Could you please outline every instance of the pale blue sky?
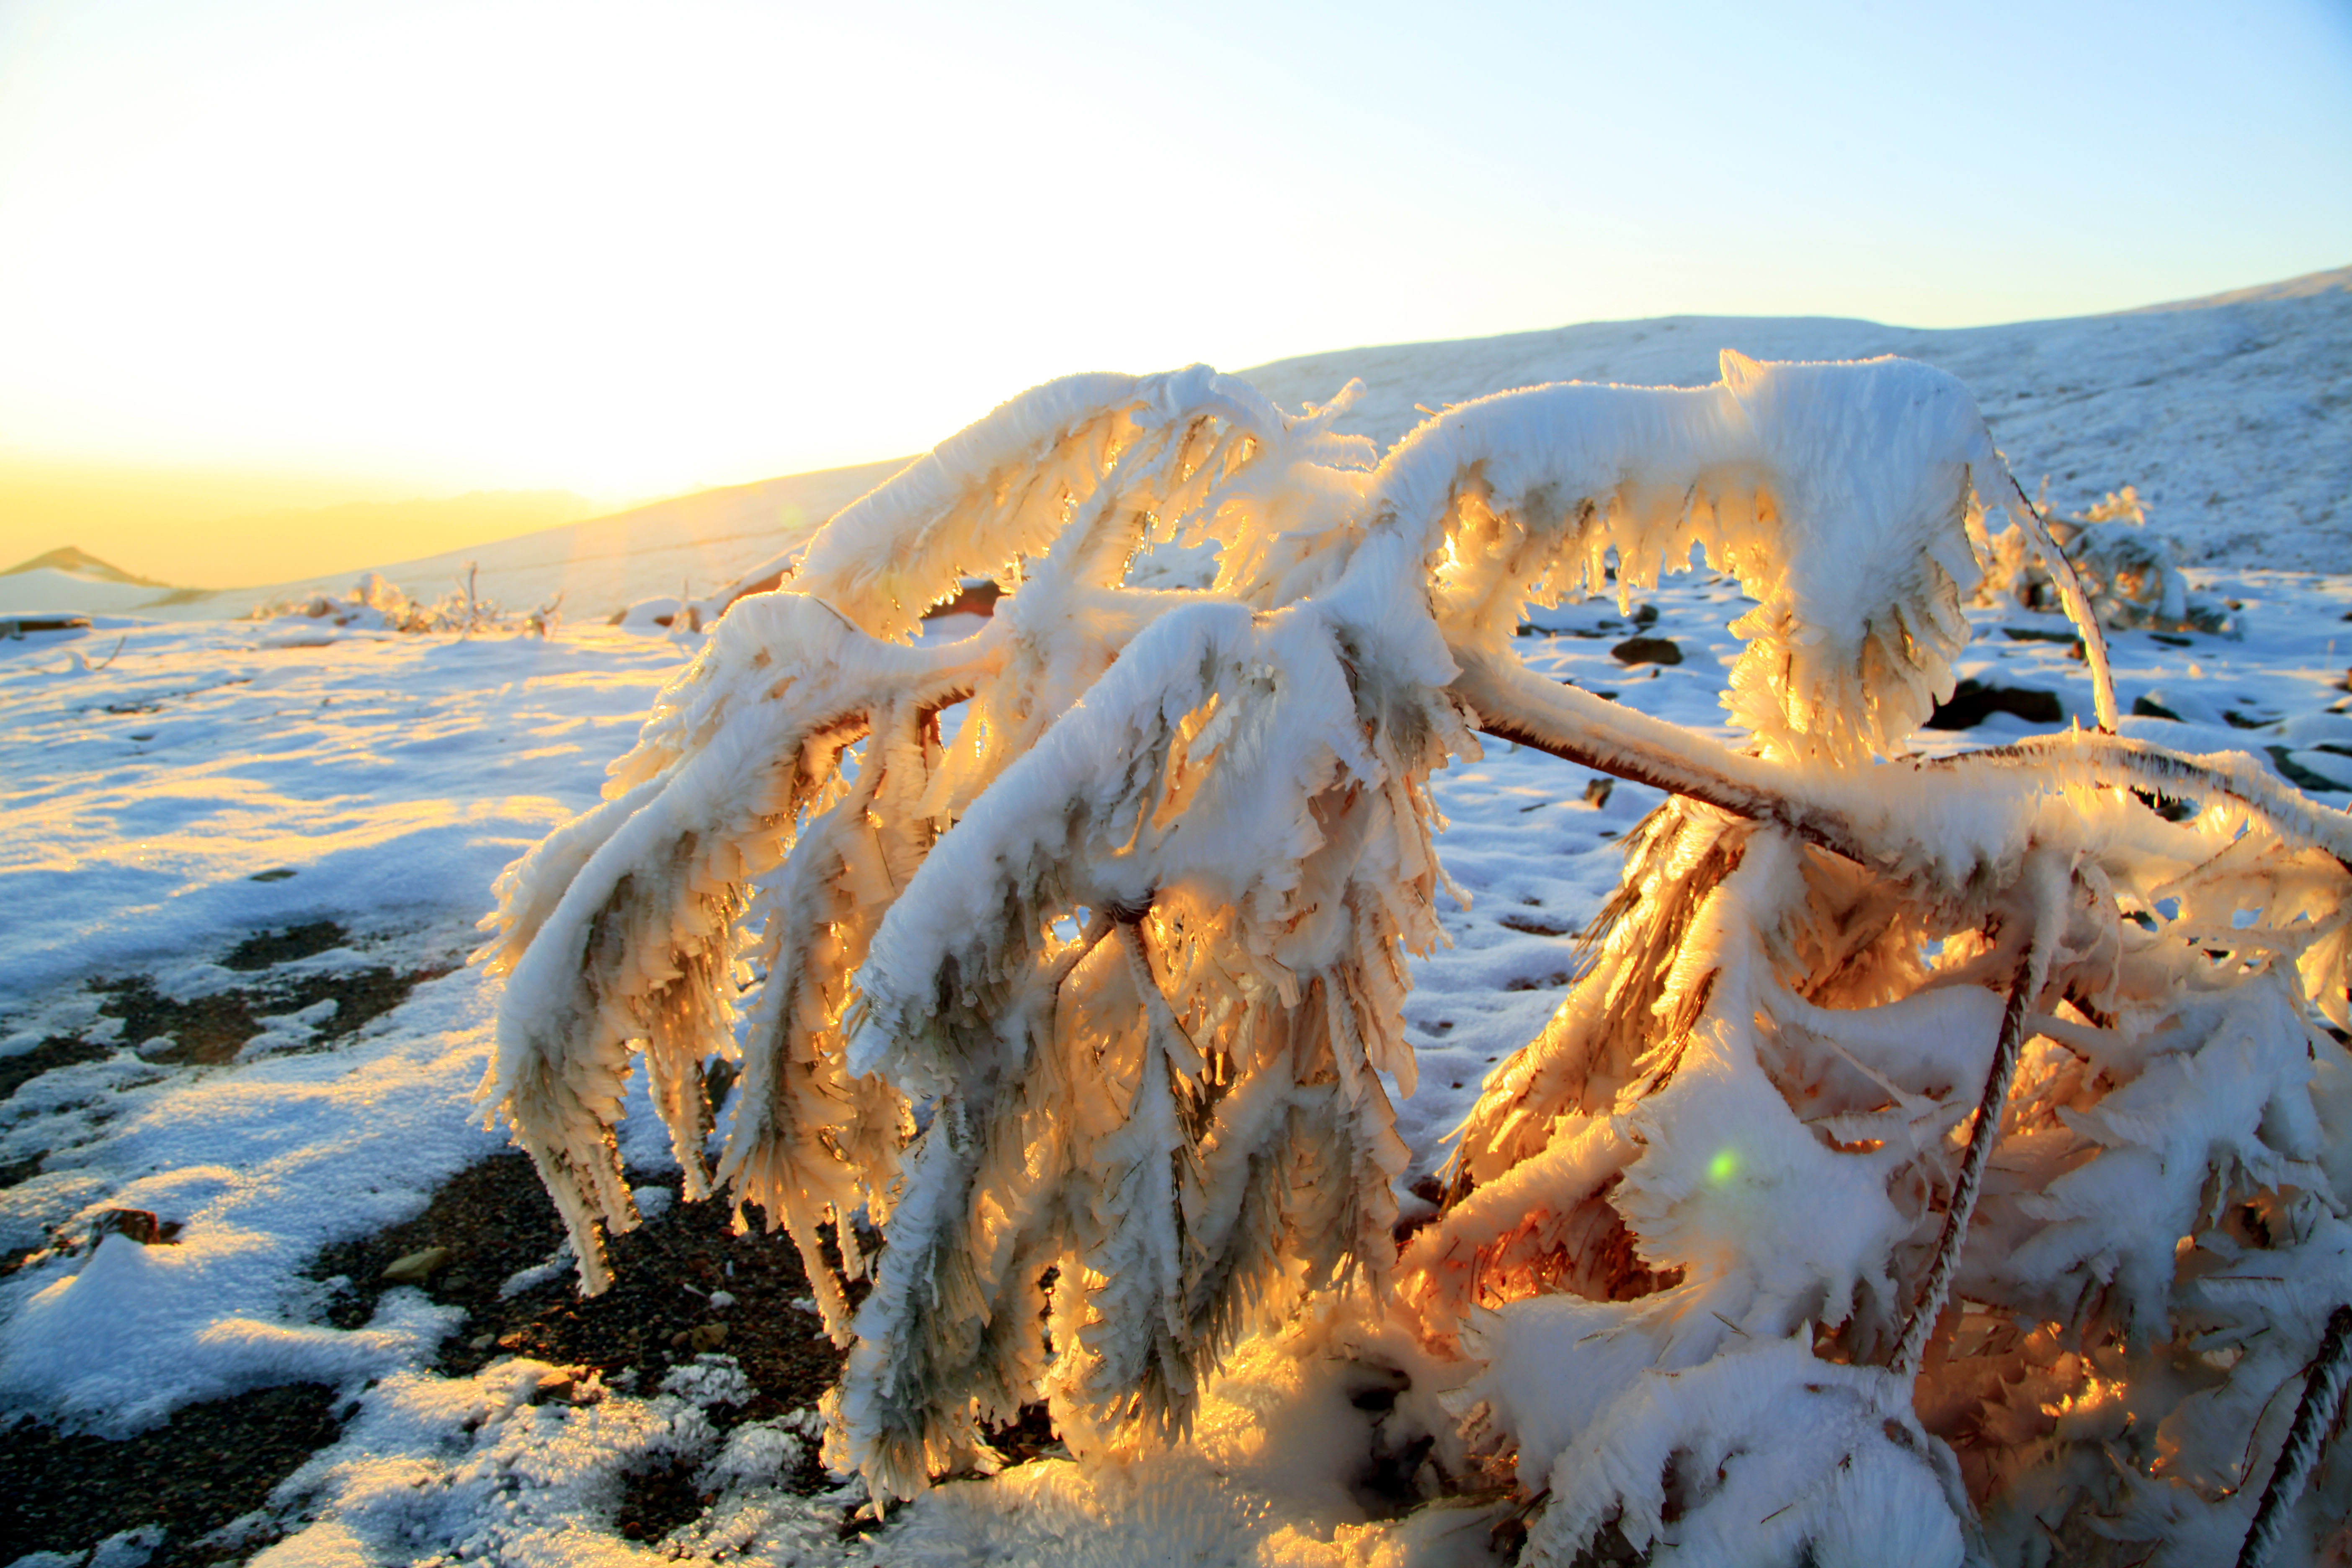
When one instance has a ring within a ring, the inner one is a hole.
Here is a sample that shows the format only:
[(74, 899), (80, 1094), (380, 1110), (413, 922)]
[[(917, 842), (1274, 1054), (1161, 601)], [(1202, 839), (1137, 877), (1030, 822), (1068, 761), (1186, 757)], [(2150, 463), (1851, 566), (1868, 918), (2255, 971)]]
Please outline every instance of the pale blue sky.
[(892, 454), (927, 445), (1021, 386), (1068, 369), (1245, 363), (1316, 350), (1677, 312), (1840, 314), (1945, 326), (2128, 308), (2352, 263), (2352, 6), (2342, 0), (2254, 0), (2254, 4), (1688, 5), (882, 5), (826, 8), (706, 0), (639, 6), (527, 0), (0, 0), (0, 462), (111, 460), (295, 468), (416, 490), (558, 485), (611, 500)]

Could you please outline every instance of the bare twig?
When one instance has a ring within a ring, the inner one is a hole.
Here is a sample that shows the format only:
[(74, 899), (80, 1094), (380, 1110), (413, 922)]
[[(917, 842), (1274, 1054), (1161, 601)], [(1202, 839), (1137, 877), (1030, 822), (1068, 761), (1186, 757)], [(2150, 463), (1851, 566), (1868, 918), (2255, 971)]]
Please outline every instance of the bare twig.
[(2237, 1560), (2237, 1568), (2264, 1568), (2283, 1536), (2288, 1518), (2342, 1410), (2347, 1384), (2352, 1377), (2352, 1305), (2339, 1305), (2330, 1314), (2317, 1352), (2309, 1369), (2303, 1395)]

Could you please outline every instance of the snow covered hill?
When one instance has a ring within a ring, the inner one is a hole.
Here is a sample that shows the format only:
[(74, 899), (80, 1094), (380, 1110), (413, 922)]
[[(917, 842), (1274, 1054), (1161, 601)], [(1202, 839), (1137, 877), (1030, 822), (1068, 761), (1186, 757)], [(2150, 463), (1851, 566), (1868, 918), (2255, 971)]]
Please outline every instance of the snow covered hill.
[(52, 613), (170, 615), (170, 609), (156, 610), (156, 602), (169, 591), (153, 585), (113, 580), (51, 567), (37, 567), (0, 575), (0, 616)]
[(70, 544), (49, 551), (0, 573), (0, 616), (66, 613), (109, 614), (147, 609), (175, 592), (169, 584), (127, 573)]
[[(701, 491), (581, 522), (553, 527), (467, 549), (382, 565), (374, 569), (417, 600), (435, 601), (464, 582), (469, 563), (478, 566), (477, 591), (510, 609), (530, 609), (562, 593), (567, 618), (602, 620), (637, 599), (689, 588), (691, 595), (704, 595), (772, 556), (903, 465), (901, 458)], [(218, 619), (244, 616), (258, 604), (304, 596), (313, 588), (345, 589), (364, 574), (355, 572), (219, 592), (141, 613), (171, 619)]]
[[(1240, 373), (1286, 406), (1327, 400), (1353, 376), (1368, 389), (1339, 426), (1391, 443), (1430, 410), (1517, 386), (1575, 379), (1647, 384), (1703, 384), (1716, 380), (1718, 351), (1729, 347), (1759, 360), (1914, 356), (1958, 374), (1974, 391), (2019, 475), (2030, 487), (2047, 474), (2054, 504), (2072, 513), (2126, 483), (2137, 486), (2154, 529), (2179, 541), (2190, 563), (2334, 571), (2352, 560), (2352, 267), (2263, 287), (2116, 314), (1951, 331), (1912, 329), (1831, 318), (1680, 317), (1580, 325), (1492, 338), (1353, 349), (1281, 361)], [(766, 561), (903, 464), (900, 458), (705, 491), (484, 545), (376, 568), (415, 598), (438, 599), (478, 562), (479, 592), (512, 608), (530, 608), (562, 590), (570, 619), (604, 619), (635, 600), (659, 595), (703, 595)], [(356, 581), (356, 573), (220, 593), (140, 613), (172, 618), (211, 619), (245, 615), (257, 603)]]
[(1479, 340), (1359, 349), (1286, 360), (1242, 374), (1282, 405), (1327, 399), (1351, 376), (1364, 380), (1368, 392), (1339, 425), (1388, 444), (1421, 420), (1415, 404), (1434, 409), (1511, 388), (1565, 379), (1686, 386), (1713, 383), (1724, 347), (1763, 360), (1853, 359), (1893, 354), (1925, 360), (1969, 384), (2020, 479), (2031, 488), (2047, 474), (2052, 502), (2070, 513), (2129, 483), (2149, 506), (2149, 526), (2180, 542), (2189, 562), (2334, 572), (2352, 562), (2352, 267), (2266, 286), (2116, 314), (1949, 331), (1910, 329), (1842, 319), (1689, 317), (1597, 323)]

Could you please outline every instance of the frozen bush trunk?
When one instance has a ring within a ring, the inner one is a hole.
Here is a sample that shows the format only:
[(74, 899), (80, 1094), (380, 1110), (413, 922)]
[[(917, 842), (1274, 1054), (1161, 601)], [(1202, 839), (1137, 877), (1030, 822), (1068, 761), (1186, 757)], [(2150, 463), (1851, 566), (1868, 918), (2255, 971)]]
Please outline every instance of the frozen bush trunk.
[[(1729, 354), (1711, 388), (1537, 387), (1450, 409), (1381, 457), (1329, 426), (1347, 398), (1296, 416), (1207, 369), (1053, 382), (1014, 400), (845, 510), (724, 616), (614, 769), (607, 800), (509, 869), (488, 961), (509, 974), (483, 1102), (532, 1154), (572, 1230), (585, 1289), (603, 1288), (602, 1233), (635, 1224), (613, 1134), (628, 1072), (646, 1070), (696, 1197), (722, 1190), (794, 1237), (849, 1359), (827, 1451), (891, 1496), (984, 1456), (984, 1429), (1041, 1396), (1080, 1455), (1182, 1439), (1202, 1383), (1235, 1344), (1317, 1300), (1404, 1315), (1455, 1374), (1466, 1429), (1543, 1504), (1530, 1542), (1563, 1564), (1612, 1532), (1661, 1562), (2037, 1562), (2241, 1536), (2283, 1429), (2276, 1399), (2352, 1285), (2343, 1204), (2347, 822), (2233, 755), (2190, 758), (2082, 731), (1931, 763), (1907, 739), (1952, 689), (1988, 509), (2010, 513), (2081, 627), (2104, 721), (2115, 711), (2093, 608), (1955, 380), (1917, 363), (1758, 364)], [(1633, 838), (1584, 976), (1538, 1037), (1496, 1070), (1461, 1133), (1444, 1212), (1396, 1255), (1397, 1095), (1413, 1092), (1405, 958), (1439, 940), (1430, 776), (1485, 731), (1673, 793)], [(1749, 740), (1737, 750), (1531, 675), (1511, 651), (1523, 605), (1641, 589), (1700, 555), (1752, 598), (1723, 702)], [(959, 643), (915, 641), (921, 613), (979, 574), (1009, 587), (988, 626)], [(2344, 1518), (2347, 1478), (2319, 1466), (2287, 1526), (2298, 1542)], [(702, 1066), (714, 1053), (745, 1064), (713, 1172)], [(1155, 545), (1214, 573), (1185, 589), (1134, 565)], [(874, 1284), (854, 1313), (821, 1247)], [(862, 1256), (854, 1214), (886, 1238)]]

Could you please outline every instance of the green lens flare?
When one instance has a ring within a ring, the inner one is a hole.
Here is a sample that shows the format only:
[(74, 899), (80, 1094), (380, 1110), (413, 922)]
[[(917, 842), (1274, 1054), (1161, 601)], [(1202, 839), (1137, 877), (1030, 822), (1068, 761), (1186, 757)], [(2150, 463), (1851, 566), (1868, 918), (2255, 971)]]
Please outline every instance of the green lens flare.
[(1726, 1149), (1716, 1153), (1708, 1163), (1706, 1173), (1709, 1182), (1718, 1185), (1728, 1183), (1738, 1172), (1738, 1161), (1735, 1150)]

